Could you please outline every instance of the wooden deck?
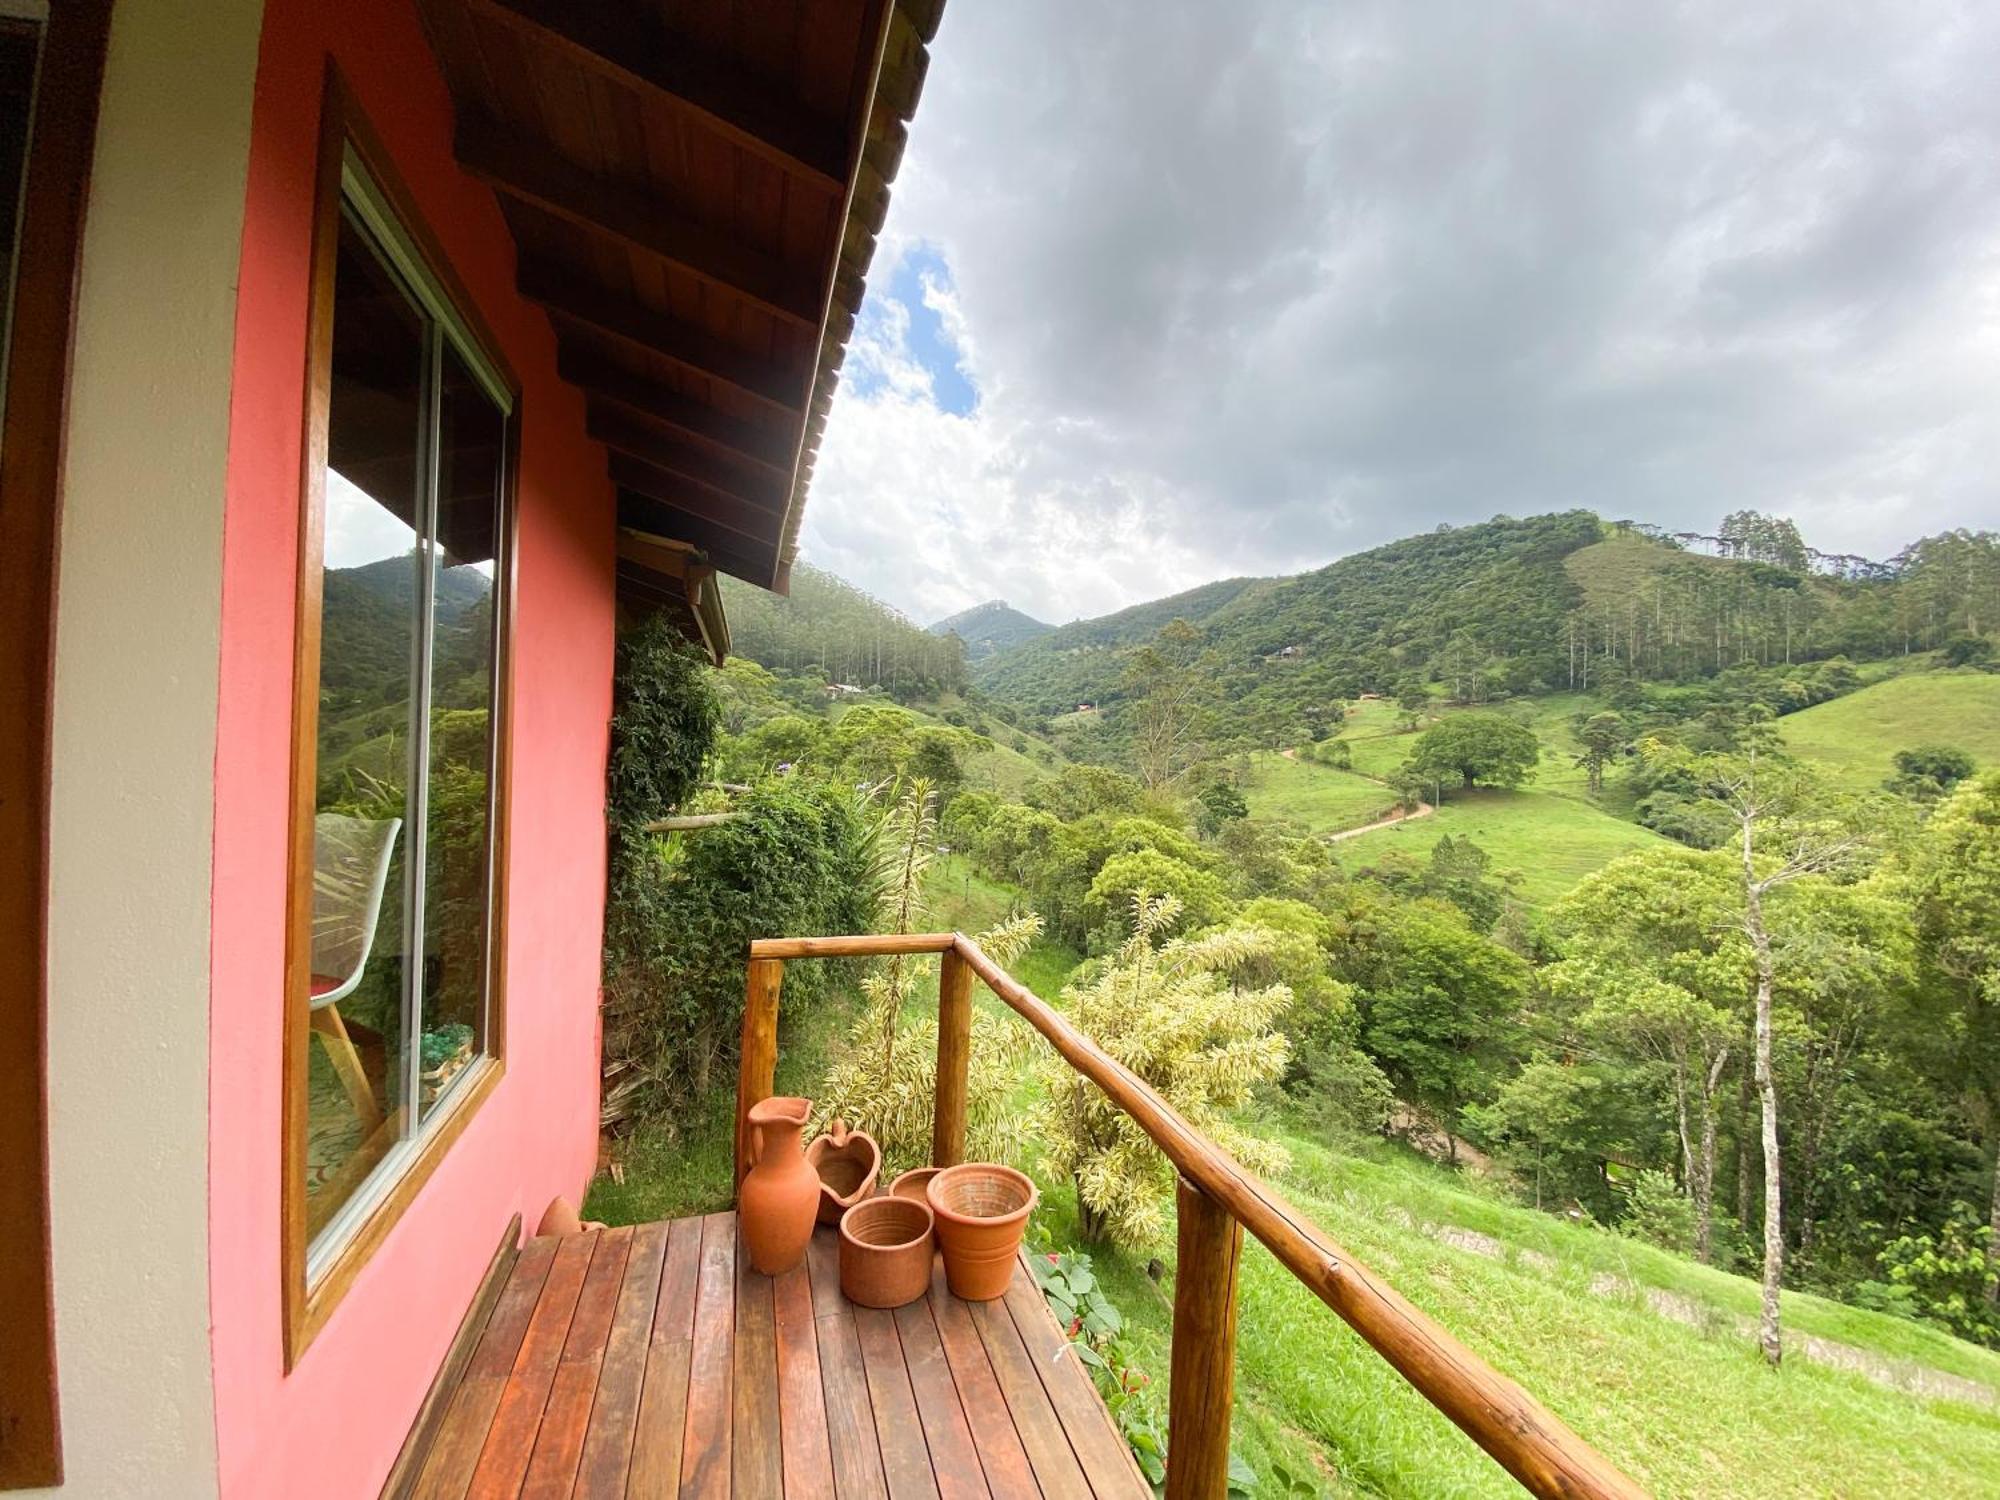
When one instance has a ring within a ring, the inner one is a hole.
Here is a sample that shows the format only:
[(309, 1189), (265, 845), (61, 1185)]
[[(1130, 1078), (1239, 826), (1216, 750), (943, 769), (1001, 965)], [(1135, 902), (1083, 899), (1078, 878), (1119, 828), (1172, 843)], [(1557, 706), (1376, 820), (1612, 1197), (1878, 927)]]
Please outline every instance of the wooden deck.
[(840, 1294), (833, 1232), (818, 1230), (806, 1265), (773, 1280), (739, 1265), (734, 1213), (529, 1241), (521, 1251), (441, 1422), (411, 1493), (423, 1497), (842, 1497), (1151, 1497), (1107, 1412), (1023, 1266), (1005, 1299), (987, 1304), (961, 1302), (947, 1292), (939, 1264), (929, 1296), (892, 1313), (853, 1306)]

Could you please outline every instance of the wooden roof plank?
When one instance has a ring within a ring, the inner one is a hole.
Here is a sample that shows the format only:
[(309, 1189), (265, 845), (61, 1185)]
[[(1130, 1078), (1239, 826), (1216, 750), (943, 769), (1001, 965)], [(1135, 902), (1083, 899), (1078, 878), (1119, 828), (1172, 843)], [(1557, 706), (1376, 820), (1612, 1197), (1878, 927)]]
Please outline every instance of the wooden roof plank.
[(685, 511), (673, 501), (645, 495), (628, 487), (619, 500), (619, 524), (667, 538), (686, 541), (700, 548), (719, 570), (760, 585), (775, 572), (776, 548), (759, 544)]
[(783, 481), (761, 466), (733, 465), (705, 449), (677, 438), (614, 403), (593, 397), (587, 404), (587, 435), (612, 449), (698, 483), (740, 502), (743, 506), (767, 513), (775, 521), (782, 513), (784, 501)]
[(567, 339), (559, 346), (558, 369), (563, 379), (584, 389), (587, 394), (613, 402), (658, 424), (669, 427), (726, 455), (782, 475), (789, 473), (793, 448), (791, 434), (737, 421)]
[(557, 317), (586, 326), (601, 335), (638, 347), (699, 375), (724, 384), (796, 420), (805, 407), (805, 394), (800, 373), (757, 357), (699, 327), (612, 292), (548, 263), (523, 261), (517, 277), (522, 295), (544, 306)]
[(731, 533), (742, 551), (773, 544), (780, 518), (777, 513), (754, 506), (699, 481), (614, 449), (609, 457), (609, 469), (613, 482), (662, 502)]
[(636, 90), (652, 93), (738, 145), (835, 195), (845, 190), (846, 132), (840, 122), (822, 120), (783, 103), (769, 85), (728, 59), (682, 43), (665, 46), (638, 10), (575, 6), (564, 0), (467, 0), (477, 11), (528, 35), (536, 45), (560, 51), (576, 62)]
[(458, 159), (468, 172), (503, 193), (592, 233), (669, 262), (730, 295), (750, 301), (769, 313), (801, 327), (817, 326), (817, 298), (782, 262), (746, 246), (739, 236), (722, 234), (661, 207), (656, 199), (597, 177), (539, 143), (483, 119), (470, 116), (460, 122), (455, 143)]

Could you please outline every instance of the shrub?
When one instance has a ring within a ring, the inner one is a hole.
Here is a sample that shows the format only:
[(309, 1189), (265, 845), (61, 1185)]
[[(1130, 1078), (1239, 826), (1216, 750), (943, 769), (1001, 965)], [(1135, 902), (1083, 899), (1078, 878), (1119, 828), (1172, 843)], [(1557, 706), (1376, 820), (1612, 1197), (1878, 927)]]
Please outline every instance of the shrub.
[[(1226, 975), (1246, 968), (1270, 942), (1269, 931), (1238, 927), (1158, 944), (1182, 915), (1176, 897), (1139, 895), (1132, 898), (1133, 931), (1118, 952), (1064, 991), (1065, 1008), (1076, 1025), (1157, 1091), (1193, 1124), (1254, 1170), (1279, 1171), (1288, 1159), (1282, 1148), (1237, 1129), (1226, 1116), (1247, 1101), (1255, 1087), (1283, 1074), (1290, 1043), (1274, 1026), (1293, 998), (1282, 983), (1253, 989), (1231, 985)], [(1143, 1245), (1159, 1234), (1172, 1175), (1167, 1161), (1140, 1126), (1064, 1061), (1044, 1062), (1047, 1091), (1038, 1126), (1053, 1169), (1070, 1177), (1077, 1187), (1080, 1223), (1087, 1238)]]
[[(614, 941), (606, 978), (606, 1113), (663, 1114), (691, 1093), (706, 1091), (716, 1066), (735, 1057), (744, 993), (746, 954), (753, 938), (864, 930), (873, 914), (868, 847), (871, 813), (851, 791), (808, 783), (767, 782), (738, 801), (732, 821), (682, 834), (623, 836), (613, 893)], [(791, 1014), (824, 994), (836, 971), (830, 964), (799, 964), (787, 972), (785, 1001)]]
[(1694, 1205), (1680, 1190), (1669, 1174), (1655, 1170), (1642, 1170), (1637, 1173), (1628, 1193), (1626, 1208), (1619, 1227), (1626, 1234), (1680, 1254), (1691, 1254), (1695, 1245), (1696, 1229)]

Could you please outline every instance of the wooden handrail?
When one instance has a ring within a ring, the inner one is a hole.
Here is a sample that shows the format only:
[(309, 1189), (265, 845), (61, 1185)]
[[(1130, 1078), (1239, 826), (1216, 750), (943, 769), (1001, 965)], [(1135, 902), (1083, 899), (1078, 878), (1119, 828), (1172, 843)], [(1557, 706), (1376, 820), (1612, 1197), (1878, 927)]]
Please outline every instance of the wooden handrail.
[[(1499, 1373), (1351, 1257), (1298, 1210), (1194, 1127), (1148, 1085), (959, 933), (757, 940), (750, 945), (753, 965), (799, 957), (881, 956), (895, 953), (952, 952), (999, 998), (1037, 1030), (1076, 1071), (1090, 1080), (1143, 1128), (1188, 1184), (1224, 1209), (1436, 1406), (1532, 1493), (1544, 1497), (1637, 1500), (1644, 1492), (1512, 1381)], [(777, 985), (769, 985), (771, 1021), (775, 1020)], [(739, 1101), (756, 1087), (746, 1079)]]

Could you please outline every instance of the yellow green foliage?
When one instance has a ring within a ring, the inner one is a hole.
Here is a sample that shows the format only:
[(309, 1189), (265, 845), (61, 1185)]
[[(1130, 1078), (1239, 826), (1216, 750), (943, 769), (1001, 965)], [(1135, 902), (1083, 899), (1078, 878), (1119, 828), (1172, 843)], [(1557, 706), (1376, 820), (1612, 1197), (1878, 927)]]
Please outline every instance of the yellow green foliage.
[[(1153, 1088), (1195, 1126), (1256, 1172), (1281, 1172), (1289, 1161), (1284, 1149), (1241, 1130), (1229, 1119), (1259, 1085), (1279, 1078), (1289, 1058), (1289, 1041), (1274, 1025), (1292, 1002), (1292, 990), (1280, 982), (1253, 988), (1230, 980), (1268, 961), (1273, 933), (1244, 925), (1161, 942), (1182, 915), (1177, 897), (1135, 895), (1133, 932), (1120, 949), (1063, 991), (1065, 1012), (1077, 1026)], [(1046, 1099), (1037, 1124), (1049, 1167), (1075, 1180), (1085, 1234), (1138, 1245), (1154, 1240), (1164, 1229), (1162, 1204), (1171, 1201), (1169, 1164), (1141, 1127), (1060, 1060), (1045, 1064)]]

